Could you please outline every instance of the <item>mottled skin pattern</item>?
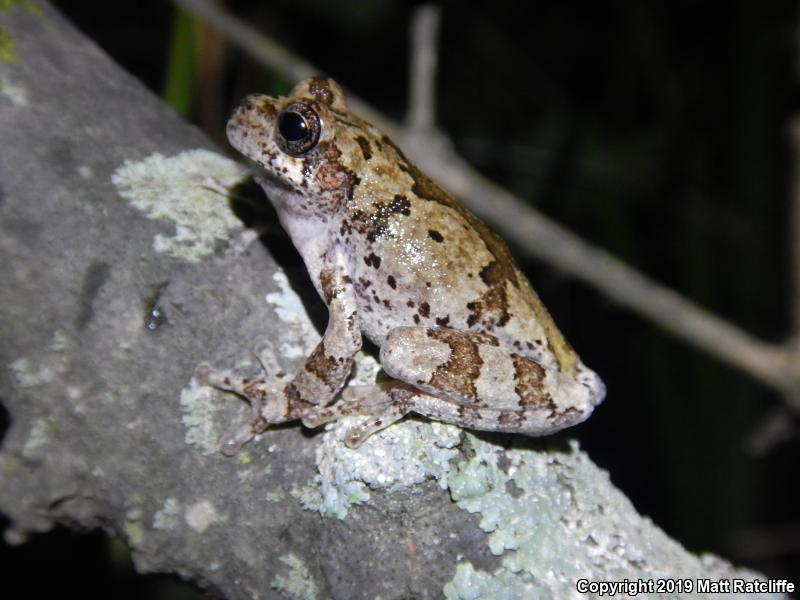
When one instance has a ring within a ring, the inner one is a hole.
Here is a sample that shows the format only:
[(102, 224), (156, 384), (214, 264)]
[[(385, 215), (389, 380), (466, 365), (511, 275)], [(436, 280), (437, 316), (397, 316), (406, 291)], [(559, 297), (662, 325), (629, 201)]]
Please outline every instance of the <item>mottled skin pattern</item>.
[[(223, 451), (228, 454), (271, 424), (300, 418), (311, 427), (354, 412), (374, 416), (348, 435), (347, 445), (358, 446), (366, 437), (411, 412), (476, 429), (544, 435), (585, 420), (604, 398), (605, 388), (595, 373), (585, 367), (562, 335), (525, 277), (515, 266), (504, 243), (442, 189), (419, 171), (382, 132), (348, 111), (340, 87), (330, 79), (319, 77), (300, 82), (287, 98), (249, 95), (232, 114), (226, 130), (231, 144), (258, 166), (258, 179), (303, 258), (316, 288), (329, 307), (329, 323), (325, 335), (300, 372), (290, 379), (241, 380), (225, 373), (202, 371), (209, 384), (241, 394), (253, 403), (255, 420), (223, 441)], [(346, 382), (354, 354), (361, 348), (362, 334), (380, 347), (382, 368), (396, 380), (383, 385), (349, 389), (345, 402), (330, 404)]]

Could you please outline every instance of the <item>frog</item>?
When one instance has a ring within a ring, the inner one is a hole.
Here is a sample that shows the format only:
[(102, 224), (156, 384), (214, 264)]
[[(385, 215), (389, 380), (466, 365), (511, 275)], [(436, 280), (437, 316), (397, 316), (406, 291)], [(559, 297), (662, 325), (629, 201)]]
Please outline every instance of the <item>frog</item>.
[[(198, 370), (201, 382), (249, 400), (253, 414), (251, 421), (222, 437), (220, 450), (229, 457), (271, 425), (299, 420), (310, 429), (352, 414), (368, 416), (345, 433), (345, 445), (356, 449), (372, 435), (410, 414), (475, 430), (545, 436), (585, 421), (606, 395), (601, 378), (583, 364), (520, 269), (516, 266), (506, 244), (456, 199), (416, 167), (387, 135), (349, 110), (342, 88), (331, 77), (317, 76), (299, 82), (286, 97), (250, 94), (235, 108), (226, 125), (228, 142), (252, 164), (256, 179), (274, 207), (279, 220), (301, 256), (313, 284), (328, 309), (328, 322), (323, 337), (293, 377), (279, 370), (254, 379), (204, 365)], [(365, 337), (378, 348), (380, 364), (387, 377), (373, 385), (344, 387)]]

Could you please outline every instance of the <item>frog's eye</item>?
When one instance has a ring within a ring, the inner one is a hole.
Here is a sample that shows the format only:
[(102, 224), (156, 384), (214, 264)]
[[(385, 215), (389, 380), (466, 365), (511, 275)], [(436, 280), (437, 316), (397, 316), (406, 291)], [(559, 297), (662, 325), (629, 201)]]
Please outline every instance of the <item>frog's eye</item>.
[(321, 119), (310, 105), (304, 102), (295, 102), (285, 107), (278, 117), (275, 139), (277, 144), (281, 150), (292, 156), (299, 156), (309, 151), (317, 144), (320, 134)]

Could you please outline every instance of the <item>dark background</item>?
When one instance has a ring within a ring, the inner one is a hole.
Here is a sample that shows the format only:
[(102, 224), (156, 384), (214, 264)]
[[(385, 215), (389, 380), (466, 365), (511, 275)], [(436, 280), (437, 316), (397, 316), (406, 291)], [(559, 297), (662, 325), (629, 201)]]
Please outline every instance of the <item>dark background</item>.
[[(724, 318), (769, 341), (780, 342), (789, 336), (790, 267), (787, 222), (793, 169), (788, 124), (798, 110), (798, 11), (794, 1), (703, 2), (523, 3), (501, 0), (469, 3), (456, 0), (443, 3), (438, 90), (439, 125), (472, 164), (558, 222)], [(572, 345), (608, 384), (608, 399), (587, 423), (571, 432), (640, 510), (693, 552), (713, 552), (774, 577), (791, 578), (800, 572), (800, 523), (797, 498), (790, 490), (800, 468), (797, 417), (786, 416), (789, 432), (763, 447), (752, 442), (761, 425), (783, 407), (781, 397), (758, 382), (679, 341), (541, 262), (520, 262)], [(93, 3), (63, 0), (53, 3), (119, 63), (225, 147), (223, 128), (230, 108), (249, 92), (285, 93), (294, 83), (251, 62), (234, 48), (163, 1)], [(286, 0), (220, 3), (400, 121), (406, 106), (411, 2), (354, 0)], [(0, 547), (2, 570), (25, 578), (27, 593), (73, 593), (134, 598), (181, 597), (194, 593), (169, 578), (135, 576), (122, 543), (97, 533), (80, 535), (60, 530), (18, 548)], [(31, 583), (29, 573), (48, 573)], [(290, 252), (281, 262), (300, 260)]]

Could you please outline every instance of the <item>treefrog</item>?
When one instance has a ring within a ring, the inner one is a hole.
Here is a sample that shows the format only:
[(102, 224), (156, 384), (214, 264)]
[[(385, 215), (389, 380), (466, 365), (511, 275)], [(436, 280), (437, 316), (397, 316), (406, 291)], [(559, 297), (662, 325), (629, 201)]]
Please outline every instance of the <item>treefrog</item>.
[[(420, 171), (384, 133), (348, 110), (342, 90), (334, 80), (320, 76), (301, 81), (287, 97), (247, 95), (227, 122), (227, 136), (233, 147), (254, 163), (258, 180), (303, 259), (315, 287), (329, 309), (329, 321), (322, 339), (293, 378), (281, 374), (255, 380), (205, 368), (199, 373), (205, 384), (237, 393), (249, 400), (255, 414), (251, 422), (222, 439), (222, 453), (234, 455), (241, 445), (271, 425), (298, 419), (311, 428), (348, 414), (364, 414), (370, 417), (347, 433), (346, 445), (357, 448), (366, 438), (411, 413), (478, 430), (544, 435), (584, 421), (605, 397), (602, 379), (584, 365), (566, 340), (524, 275), (517, 269), (505, 244), (455, 199)], [(380, 348), (380, 364), (391, 379), (380, 384), (347, 388), (343, 401), (333, 403), (346, 382), (364, 335)]]

